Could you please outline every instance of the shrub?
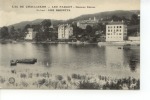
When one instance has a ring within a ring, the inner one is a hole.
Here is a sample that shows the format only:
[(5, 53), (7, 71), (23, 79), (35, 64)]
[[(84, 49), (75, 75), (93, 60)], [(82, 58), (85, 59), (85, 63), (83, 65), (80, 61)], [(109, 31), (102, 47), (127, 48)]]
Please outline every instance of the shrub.
[(78, 75), (76, 74), (72, 74), (72, 78), (77, 79), (78, 77)]
[(71, 81), (71, 77), (69, 76), (67, 76), (68, 81)]
[(21, 81), (21, 85), (24, 87), (28, 87), (29, 84), (28, 83), (23, 81), (22, 83)]
[(40, 79), (42, 80), (38, 80), (38, 84), (41, 85), (43, 85), (46, 81), (46, 79)]
[(20, 77), (22, 78), (26, 78), (26, 74), (22, 73), (21, 73)]
[(77, 74), (72, 74), (72, 78), (77, 79), (85, 79), (87, 77), (83, 75), (84, 76)]
[(4, 83), (5, 81), (5, 79), (1, 77), (0, 78), (0, 83)]
[(56, 78), (61, 81), (63, 79), (62, 75), (57, 75)]
[(84, 82), (80, 82), (79, 85), (79, 89), (100, 89), (100, 87), (98, 83), (92, 83), (88, 81), (82, 81)]

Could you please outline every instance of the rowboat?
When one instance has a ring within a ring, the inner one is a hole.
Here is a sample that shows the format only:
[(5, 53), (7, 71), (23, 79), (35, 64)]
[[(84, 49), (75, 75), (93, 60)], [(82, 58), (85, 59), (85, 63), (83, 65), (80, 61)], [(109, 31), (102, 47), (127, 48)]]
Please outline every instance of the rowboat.
[(13, 66), (17, 65), (17, 63), (32, 64), (35, 64), (37, 61), (38, 60), (34, 58), (32, 59), (24, 59), (12, 60), (10, 61), (10, 65)]
[(37, 61), (38, 60), (34, 58), (32, 59), (24, 59), (16, 60), (17, 63), (21, 63), (30, 64), (35, 64)]

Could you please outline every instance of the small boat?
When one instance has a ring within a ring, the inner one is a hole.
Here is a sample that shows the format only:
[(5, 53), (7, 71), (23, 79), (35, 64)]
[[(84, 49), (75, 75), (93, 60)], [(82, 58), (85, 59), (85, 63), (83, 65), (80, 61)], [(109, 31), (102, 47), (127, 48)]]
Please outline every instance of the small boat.
[(11, 66), (16, 66), (17, 64), (17, 62), (13, 60), (11, 60), (10, 63)]
[(16, 60), (17, 63), (21, 63), (30, 64), (35, 64), (37, 61), (38, 60), (34, 58), (32, 59), (26, 59)]
[(120, 47), (118, 47), (118, 49), (123, 49)]

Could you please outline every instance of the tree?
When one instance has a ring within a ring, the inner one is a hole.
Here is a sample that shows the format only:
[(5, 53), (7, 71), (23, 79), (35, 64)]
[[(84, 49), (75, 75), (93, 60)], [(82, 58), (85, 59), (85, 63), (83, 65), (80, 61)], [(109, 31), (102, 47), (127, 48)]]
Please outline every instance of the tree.
[(121, 18), (115, 15), (114, 14), (111, 18), (111, 20), (116, 21), (121, 21)]
[(39, 32), (41, 29), (41, 25), (39, 24), (35, 25), (30, 26), (35, 30), (33, 31)]
[(138, 15), (137, 14), (133, 14), (131, 17), (131, 21), (130, 24), (133, 25), (138, 25), (140, 21), (138, 18)]
[(9, 37), (9, 35), (8, 28), (5, 26), (1, 28), (0, 33), (0, 37), (4, 39)]
[(47, 37), (47, 39), (51, 38), (50, 29), (51, 24), (51, 20), (47, 19), (43, 20), (41, 23), (43, 32), (45, 36), (46, 39)]
[(10, 31), (10, 38), (13, 39), (20, 39), (24, 37), (25, 35), (25, 33), (24, 35), (21, 29), (22, 28), (15, 29), (15, 27), (13, 26), (11, 26)]
[(22, 31), (21, 28), (19, 28), (15, 31), (17, 31), (18, 38), (23, 39), (24, 39), (25, 35)]
[(77, 27), (76, 23), (75, 25), (72, 25), (73, 29), (73, 35), (77, 37), (79, 35), (83, 34), (83, 32), (84, 30), (78, 27)]
[(93, 30), (91, 26), (89, 25), (87, 25), (86, 28), (86, 33), (90, 36), (92, 34), (92, 30)]
[(24, 30), (22, 31), (26, 32), (28, 28), (31, 28), (31, 25), (27, 24), (24, 28)]
[(51, 20), (47, 19), (46, 19), (41, 22), (41, 23), (44, 29), (49, 28), (51, 25)]
[(99, 23), (93, 26), (93, 33), (94, 35), (96, 31), (102, 31), (100, 32), (104, 31), (104, 25), (103, 27), (102, 23)]
[(10, 31), (10, 37), (13, 38), (14, 38), (16, 30), (15, 30), (14, 26), (11, 26)]

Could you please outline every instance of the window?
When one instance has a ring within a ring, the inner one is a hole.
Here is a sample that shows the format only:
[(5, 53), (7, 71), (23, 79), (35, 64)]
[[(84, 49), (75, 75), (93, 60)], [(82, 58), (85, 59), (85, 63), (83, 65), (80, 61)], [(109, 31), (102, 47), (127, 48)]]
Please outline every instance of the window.
[(121, 33), (118, 34), (121, 35)]
[(121, 25), (120, 28), (122, 28)]

